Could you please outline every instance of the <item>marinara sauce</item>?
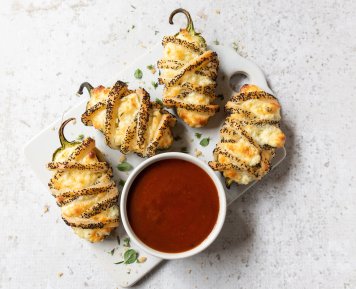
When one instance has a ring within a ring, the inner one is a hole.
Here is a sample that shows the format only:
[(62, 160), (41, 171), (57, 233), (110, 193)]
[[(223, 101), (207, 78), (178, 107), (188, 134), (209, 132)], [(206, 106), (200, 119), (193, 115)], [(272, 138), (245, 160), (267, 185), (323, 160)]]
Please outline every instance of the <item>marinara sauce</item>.
[(193, 163), (184, 160), (176, 159), (165, 159), (152, 164), (139, 173), (130, 188), (127, 203), (127, 212), (130, 225), (136, 235), (143, 243), (156, 250), (169, 253), (177, 253), (186, 251), (195, 247), (205, 240), (212, 230), (217, 220), (219, 209), (219, 202), (217, 189), (213, 181), (205, 171)]

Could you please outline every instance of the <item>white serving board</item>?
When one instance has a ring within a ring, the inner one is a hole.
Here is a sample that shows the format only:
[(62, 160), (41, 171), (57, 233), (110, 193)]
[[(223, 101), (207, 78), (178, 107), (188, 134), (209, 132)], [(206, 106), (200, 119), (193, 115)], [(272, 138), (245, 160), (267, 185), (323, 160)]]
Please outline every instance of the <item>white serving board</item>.
[[(169, 151), (180, 151), (185, 146), (189, 154), (195, 155), (195, 149), (201, 150), (202, 154), (199, 158), (207, 162), (212, 159), (212, 152), (219, 139), (219, 129), (225, 119), (224, 105), (234, 92), (230, 85), (230, 78), (235, 74), (241, 73), (247, 77), (246, 83), (256, 84), (267, 92), (273, 93), (268, 86), (263, 72), (253, 63), (237, 54), (233, 49), (219, 45), (213, 45), (209, 47), (218, 53), (220, 64), (217, 94), (224, 94), (224, 100), (217, 100), (221, 108), (219, 113), (214, 116), (206, 127), (199, 129), (192, 129), (179, 120), (174, 130), (174, 136), (180, 136), (181, 140), (175, 141)], [(46, 169), (46, 164), (51, 160), (52, 154), (59, 146), (58, 129), (63, 120), (73, 117), (77, 119), (75, 125), (66, 125), (65, 134), (68, 140), (75, 139), (80, 133), (95, 138), (97, 147), (104, 153), (107, 159), (114, 169), (114, 177), (118, 180), (127, 178), (129, 173), (119, 172), (115, 167), (119, 162), (120, 152), (111, 149), (105, 145), (103, 135), (92, 127), (86, 127), (80, 121), (81, 115), (85, 110), (86, 103), (89, 97), (86, 91), (81, 98), (80, 103), (64, 114), (63, 119), (59, 119), (34, 137), (24, 148), (24, 152), (32, 168), (42, 183), (46, 186), (51, 176), (51, 172)], [(131, 247), (137, 250), (141, 256), (147, 257), (146, 262), (127, 265), (118, 265), (114, 263), (122, 260), (122, 255), (126, 248), (122, 246), (126, 233), (121, 225), (111, 237), (98, 244), (87, 243), (101, 262), (101, 267), (108, 271), (121, 287), (130, 287), (160, 263), (162, 259), (149, 255), (131, 243)], [(154, 74), (146, 68), (149, 64), (154, 66), (163, 53), (161, 45), (155, 47), (121, 72), (109, 82), (101, 85), (112, 86), (116, 80), (128, 81), (129, 88), (134, 89), (140, 86), (146, 89), (150, 93), (152, 101), (162, 96), (162, 87), (154, 88), (151, 82), (157, 82), (158, 70)], [(230, 204), (256, 183), (245, 186), (232, 185), (230, 189), (225, 189), (228, 204)], [(273, 162), (273, 167), (277, 166), (287, 155), (284, 149), (278, 150)], [(200, 140), (195, 136), (196, 132), (202, 133), (202, 137), (210, 137), (210, 143), (206, 148), (199, 145)], [(144, 160), (135, 155), (129, 155), (127, 161), (135, 166)], [(101, 84), (94, 79), (78, 79), (78, 89), (81, 82), (88, 81), (95, 87)], [(134, 77), (134, 73), (137, 68), (141, 69), (143, 73), (142, 79), (138, 80)], [(116, 236), (120, 236), (121, 241), (119, 246)], [(107, 253), (116, 248), (114, 255)], [(73, 233), (72, 238), (79, 238)], [(224, 179), (218, 174), (224, 184)], [(48, 192), (48, 199), (52, 198)]]

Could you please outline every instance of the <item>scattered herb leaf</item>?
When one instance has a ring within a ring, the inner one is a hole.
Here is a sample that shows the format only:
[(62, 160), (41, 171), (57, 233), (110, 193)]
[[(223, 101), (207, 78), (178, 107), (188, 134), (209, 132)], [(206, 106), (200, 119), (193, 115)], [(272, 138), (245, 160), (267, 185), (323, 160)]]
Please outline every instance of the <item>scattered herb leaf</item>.
[(120, 238), (121, 237), (117, 236), (116, 237), (118, 244), (119, 246), (120, 244)]
[(148, 64), (147, 69), (151, 71), (152, 74), (155, 74), (156, 73), (156, 69), (154, 65), (149, 65)]
[(136, 9), (136, 7), (132, 5), (129, 5), (134, 9)]
[(200, 141), (200, 145), (204, 147), (208, 146), (209, 144), (210, 138), (208, 137), (209, 138), (204, 138)]
[(125, 185), (125, 181), (121, 179), (119, 181), (119, 186), (123, 187)]
[(108, 251), (109, 254), (114, 255), (115, 251), (115, 248), (113, 248), (109, 253)]
[(195, 133), (195, 135), (199, 140), (201, 138), (202, 134), (200, 133)]
[(178, 141), (182, 139), (180, 136), (175, 136), (174, 139), (176, 141)]
[(136, 69), (135, 74), (134, 72), (134, 77), (137, 79), (142, 79), (143, 74), (141, 70), (140, 69)]
[(218, 40), (214, 40), (213, 42), (215, 45), (219, 45), (220, 44)]
[[(155, 90), (158, 86), (158, 83), (153, 81), (151, 83)], [(163, 103), (162, 104), (163, 106)]]
[(155, 36), (156, 35), (160, 32), (156, 30), (155, 32)]
[(120, 261), (115, 263), (113, 264), (120, 264), (124, 263), (124, 261)]
[(131, 29), (134, 29), (135, 27), (135, 25), (132, 25)]
[(130, 247), (130, 239), (131, 238), (127, 237), (122, 241), (124, 242), (123, 245), (125, 247)]
[(232, 47), (237, 53), (239, 48), (239, 47), (237, 43), (235, 42), (232, 43)]
[(120, 171), (127, 172), (125, 171), (129, 171), (133, 169), (133, 166), (127, 162), (125, 161), (117, 165), (117, 169)]
[(84, 139), (84, 135), (83, 134), (79, 134), (77, 138), (77, 140), (83, 140)]
[(163, 104), (162, 100), (161, 100), (158, 98), (156, 98), (155, 102), (160, 105), (163, 106)]
[(124, 254), (124, 264), (130, 264), (134, 263), (137, 259), (138, 255), (137, 251), (134, 250), (134, 249), (131, 249), (127, 250)]

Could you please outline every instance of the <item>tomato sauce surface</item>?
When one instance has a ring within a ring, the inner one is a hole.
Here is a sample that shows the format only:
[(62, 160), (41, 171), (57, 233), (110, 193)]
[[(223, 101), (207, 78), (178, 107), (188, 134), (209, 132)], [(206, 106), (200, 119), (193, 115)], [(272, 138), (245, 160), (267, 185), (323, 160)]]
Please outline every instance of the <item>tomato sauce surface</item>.
[(152, 164), (139, 173), (130, 188), (127, 203), (127, 212), (130, 225), (136, 235), (143, 243), (156, 250), (169, 253), (177, 253), (189, 250), (199, 245), (211, 232), (217, 220), (219, 209), (219, 204), (218, 193), (215, 184), (206, 172), (196, 165), (187, 161), (178, 159), (165, 159)]

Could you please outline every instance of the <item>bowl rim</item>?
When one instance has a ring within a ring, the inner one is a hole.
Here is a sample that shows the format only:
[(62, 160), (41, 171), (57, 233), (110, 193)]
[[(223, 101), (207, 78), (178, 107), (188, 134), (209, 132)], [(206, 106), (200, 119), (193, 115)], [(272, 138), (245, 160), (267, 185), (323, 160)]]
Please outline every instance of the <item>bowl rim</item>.
[[(165, 152), (167, 153), (162, 153), (147, 159), (138, 165), (129, 176), (122, 190), (120, 200), (120, 213), (122, 222), (126, 232), (132, 241), (141, 249), (154, 256), (164, 259), (179, 259), (189, 257), (199, 253), (206, 249), (210, 245), (212, 244), (219, 234), (223, 226), (225, 220), (227, 207), (225, 190), (220, 180), (214, 171), (205, 163), (201, 160), (188, 154), (179, 152)], [(176, 253), (161, 252), (150, 247), (140, 240), (133, 231), (128, 221), (126, 204), (130, 188), (133, 182), (140, 172), (150, 165), (165, 159), (181, 159), (193, 163), (205, 171), (215, 184), (217, 190), (219, 202), (219, 210), (216, 222), (213, 228), (207, 237), (197, 246), (187, 251)]]

